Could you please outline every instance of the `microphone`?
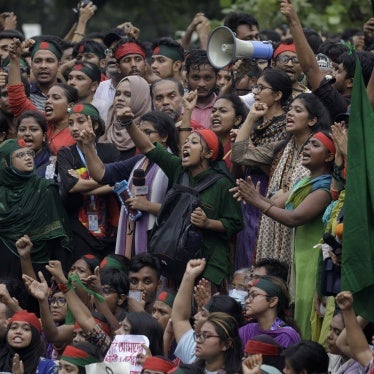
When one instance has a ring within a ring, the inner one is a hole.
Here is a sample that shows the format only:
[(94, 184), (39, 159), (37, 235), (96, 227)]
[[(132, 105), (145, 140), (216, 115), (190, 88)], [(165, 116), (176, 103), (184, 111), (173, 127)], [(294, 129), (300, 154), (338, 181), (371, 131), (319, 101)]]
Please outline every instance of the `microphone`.
[(127, 181), (123, 179), (123, 181), (115, 183), (113, 190), (117, 195), (120, 201), (128, 215), (130, 221), (134, 222), (142, 217), (142, 212), (136, 209), (131, 208), (125, 203), (128, 199), (133, 197), (131, 192)]
[(133, 194), (136, 196), (148, 195), (148, 187), (145, 183), (145, 172), (144, 170), (139, 168), (134, 170), (132, 178), (133, 188)]

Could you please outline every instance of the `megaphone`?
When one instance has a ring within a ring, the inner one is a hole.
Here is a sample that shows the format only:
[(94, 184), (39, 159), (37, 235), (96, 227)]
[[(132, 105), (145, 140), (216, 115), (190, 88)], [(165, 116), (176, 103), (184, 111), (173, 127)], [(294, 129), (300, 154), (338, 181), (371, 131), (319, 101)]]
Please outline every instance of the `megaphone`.
[(211, 34), (208, 41), (207, 50), (207, 55), (210, 62), (216, 68), (220, 69), (228, 65), (236, 58), (256, 58), (269, 60), (273, 54), (273, 48), (270, 41), (244, 41), (236, 38), (232, 30), (225, 26), (218, 26)]

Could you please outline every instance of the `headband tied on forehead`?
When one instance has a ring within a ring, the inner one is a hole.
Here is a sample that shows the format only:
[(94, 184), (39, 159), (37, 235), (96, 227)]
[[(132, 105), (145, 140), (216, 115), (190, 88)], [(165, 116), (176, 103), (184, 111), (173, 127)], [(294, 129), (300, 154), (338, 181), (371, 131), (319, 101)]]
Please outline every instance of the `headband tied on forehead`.
[(13, 322), (17, 321), (29, 323), (30, 325), (37, 329), (40, 334), (42, 330), (42, 329), (40, 321), (34, 313), (27, 312), (26, 310), (21, 310), (23, 311), (17, 311), (9, 320), (9, 325)]
[(272, 297), (276, 296), (281, 299), (285, 298), (281, 289), (278, 285), (274, 283), (270, 280), (262, 277), (263, 278), (256, 279), (253, 281), (252, 286), (260, 289), (266, 292), (266, 293), (268, 297)]
[(260, 354), (270, 356), (278, 356), (280, 353), (280, 347), (267, 343), (261, 341), (249, 340), (248, 340), (245, 347), (244, 351), (247, 353), (252, 354)]
[(60, 60), (62, 55), (61, 51), (52, 43), (48, 41), (41, 41), (33, 46), (32, 48), (31, 57), (33, 58), (36, 52), (40, 50), (47, 50), (51, 52), (56, 56), (58, 60)]
[(82, 103), (78, 103), (68, 108), (68, 113), (71, 114), (76, 113), (80, 113), (91, 117), (92, 120), (99, 121), (100, 117), (100, 115), (98, 111), (93, 105), (89, 104)]
[(130, 54), (136, 54), (141, 55), (145, 60), (146, 54), (145, 52), (138, 43), (125, 43), (119, 46), (118, 46), (116, 50), (114, 55), (117, 60), (119, 60), (123, 57)]
[(80, 64), (82, 63), (78, 63), (73, 66), (72, 71), (80, 71), (87, 75), (93, 82), (100, 82), (101, 80), (101, 73), (99, 69), (95, 65), (94, 68), (89, 67), (91, 66)]
[(164, 45), (160, 45), (156, 47), (153, 52), (153, 55), (159, 55), (167, 57), (173, 60), (174, 61), (183, 61), (184, 57), (177, 49), (169, 46)]
[(275, 49), (274, 54), (274, 59), (275, 59), (282, 53), (287, 51), (296, 53), (296, 48), (294, 44), (281, 44)]
[(76, 365), (79, 367), (83, 367), (90, 364), (99, 362), (99, 358), (95, 356), (92, 355), (84, 350), (83, 345), (78, 346), (68, 345), (62, 354), (61, 359), (68, 362)]
[(157, 296), (156, 300), (164, 303), (170, 307), (171, 309), (173, 306), (174, 301), (175, 297), (175, 294), (169, 291), (163, 291)]
[(214, 161), (218, 158), (219, 148), (219, 141), (217, 136), (212, 130), (206, 129), (197, 129), (197, 130), (192, 131), (197, 133), (203, 138), (207, 145), (209, 149), (213, 151), (212, 160)]
[(167, 372), (175, 367), (175, 365), (171, 362), (165, 359), (154, 356), (152, 356), (146, 358), (143, 364), (143, 370), (147, 370), (145, 369), (151, 370), (165, 372)]
[(318, 132), (312, 136), (316, 139), (318, 140), (328, 149), (331, 154), (335, 154), (336, 150), (334, 142), (325, 134), (322, 132)]

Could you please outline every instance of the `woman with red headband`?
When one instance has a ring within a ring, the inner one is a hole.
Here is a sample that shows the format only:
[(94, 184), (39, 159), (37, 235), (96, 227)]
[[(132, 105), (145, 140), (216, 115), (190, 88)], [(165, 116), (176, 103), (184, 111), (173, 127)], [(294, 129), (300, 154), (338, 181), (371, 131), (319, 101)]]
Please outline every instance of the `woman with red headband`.
[(250, 178), (246, 181), (241, 179), (237, 180), (237, 187), (233, 189), (238, 199), (255, 206), (272, 219), (286, 226), (295, 228), (294, 251), (290, 262), (295, 266), (295, 318), (301, 329), (304, 338), (311, 339), (311, 327), (310, 318), (316, 281), (319, 251), (313, 247), (320, 239), (323, 231), (322, 214), (331, 201), (330, 188), (335, 152), (335, 145), (328, 132), (318, 132), (312, 136), (304, 147), (302, 154), (302, 165), (310, 171), (310, 175), (301, 179), (294, 185), (288, 198), (283, 208), (278, 207), (259, 193), (259, 183), (255, 187)]
[[(42, 329), (41, 323), (35, 314), (23, 310), (15, 313), (9, 320), (4, 344), (0, 350), (0, 372), (13, 372), (13, 366), (23, 366), (22, 373), (26, 374), (43, 373), (53, 373), (56, 366), (54, 360), (40, 358), (44, 351), (44, 346), (41, 335)], [(22, 364), (18, 363), (18, 360), (22, 361)]]
[(133, 116), (130, 108), (122, 108), (117, 113), (119, 119), (128, 132), (138, 149), (152, 161), (158, 164), (165, 173), (172, 184), (178, 183), (183, 173), (188, 172), (190, 185), (193, 186), (204, 178), (220, 173), (224, 176), (200, 194), (202, 205), (194, 210), (190, 218), (192, 224), (202, 229), (203, 233), (203, 256), (208, 259), (203, 276), (210, 281), (217, 287), (222, 286), (231, 272), (229, 239), (242, 228), (242, 220), (240, 206), (232, 197), (229, 192), (233, 182), (231, 176), (222, 160), (223, 148), (217, 136), (213, 131), (206, 129), (193, 131), (187, 138), (181, 149), (182, 156), (173, 155), (157, 143), (153, 144), (148, 137), (139, 130), (131, 120)]

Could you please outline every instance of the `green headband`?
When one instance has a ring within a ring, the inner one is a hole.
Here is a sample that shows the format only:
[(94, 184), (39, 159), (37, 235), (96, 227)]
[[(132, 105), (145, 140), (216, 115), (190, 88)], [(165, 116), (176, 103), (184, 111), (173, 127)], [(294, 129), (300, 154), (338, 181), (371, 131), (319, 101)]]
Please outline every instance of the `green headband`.
[(65, 361), (76, 365), (79, 367), (83, 367), (86, 365), (100, 362), (99, 358), (88, 353), (82, 349), (79, 348), (71, 345), (68, 345), (65, 349), (61, 357), (61, 359)]
[(31, 54), (31, 57), (34, 58), (35, 53), (40, 50), (47, 50), (51, 52), (56, 56), (58, 60), (60, 60), (62, 55), (61, 51), (59, 51), (57, 47), (52, 43), (47, 41), (41, 41), (33, 46)]
[(157, 296), (156, 300), (164, 303), (170, 307), (171, 309), (173, 306), (174, 301), (175, 297), (175, 294), (169, 291), (163, 291)]
[(161, 55), (169, 58), (173, 60), (174, 61), (182, 61), (184, 60), (184, 56), (176, 49), (175, 48), (164, 45), (160, 45), (156, 47), (153, 52), (153, 55)]
[(68, 111), (69, 115), (75, 113), (81, 113), (91, 117), (92, 120), (99, 121), (100, 117), (100, 115), (98, 111), (93, 105), (89, 104), (82, 103), (78, 103), (73, 106), (68, 108)]
[(279, 286), (272, 282), (268, 279), (262, 278), (257, 278), (252, 284), (252, 286), (260, 289), (266, 292), (266, 293), (269, 297), (273, 297), (276, 296), (280, 299), (285, 300), (285, 297), (283, 293), (281, 288)]
[(97, 68), (96, 70), (86, 65), (80, 64), (82, 63), (78, 63), (73, 66), (72, 71), (80, 71), (88, 76), (93, 82), (97, 82), (100, 83), (101, 79), (101, 73), (99, 69)]
[(109, 269), (107, 268), (117, 269), (122, 271), (126, 271), (125, 270), (121, 262), (114, 258), (109, 256), (107, 256), (101, 261), (100, 265), (100, 269)]

